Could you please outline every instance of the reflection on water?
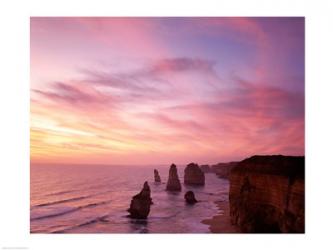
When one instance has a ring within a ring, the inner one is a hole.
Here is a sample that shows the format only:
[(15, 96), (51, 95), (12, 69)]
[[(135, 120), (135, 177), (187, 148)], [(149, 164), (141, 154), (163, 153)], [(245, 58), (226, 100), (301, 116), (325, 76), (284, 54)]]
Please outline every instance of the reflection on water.
[[(217, 211), (214, 201), (227, 199), (229, 185), (227, 180), (219, 179), (213, 174), (206, 174), (206, 185), (202, 187), (190, 187), (183, 185), (182, 191), (178, 193), (165, 192), (168, 170), (167, 166), (138, 167), (110, 166), (81, 166), (65, 165), (53, 166), (37, 165), (31, 167), (31, 201), (30, 208), (31, 232), (36, 233), (200, 233), (209, 232), (208, 227), (200, 222), (204, 219), (213, 216)], [(127, 212), (132, 196), (138, 193), (147, 179), (151, 188), (153, 203), (149, 216), (147, 220), (136, 220), (127, 217)], [(194, 191), (199, 202), (191, 207), (184, 202), (184, 193), (189, 190)], [(158, 169), (163, 182), (159, 184), (154, 183), (153, 174), (154, 167)], [(183, 167), (178, 167), (178, 173), (182, 183), (183, 180)]]

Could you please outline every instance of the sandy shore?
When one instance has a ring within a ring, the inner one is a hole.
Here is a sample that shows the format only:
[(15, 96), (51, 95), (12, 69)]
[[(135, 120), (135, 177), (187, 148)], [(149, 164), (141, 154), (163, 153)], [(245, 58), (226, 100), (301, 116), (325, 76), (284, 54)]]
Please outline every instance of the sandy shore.
[(201, 222), (210, 226), (209, 227), (209, 228), (212, 233), (240, 233), (240, 230), (235, 226), (231, 224), (229, 212), (229, 202), (227, 201), (217, 201), (215, 202), (219, 209), (219, 213), (211, 218), (212, 219), (206, 219)]

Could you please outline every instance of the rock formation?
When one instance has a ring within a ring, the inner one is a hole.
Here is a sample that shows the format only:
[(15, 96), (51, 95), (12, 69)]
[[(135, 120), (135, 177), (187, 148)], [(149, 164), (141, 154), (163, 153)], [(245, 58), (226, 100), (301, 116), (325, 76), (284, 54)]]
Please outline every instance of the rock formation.
[(205, 176), (203, 172), (199, 166), (197, 165), (199, 164), (191, 163), (186, 166), (184, 173), (184, 183), (188, 185), (205, 185)]
[(172, 164), (170, 167), (169, 171), (169, 175), (167, 184), (167, 188), (165, 188), (169, 191), (181, 191), (181, 186), (177, 171), (177, 168), (175, 164)]
[(274, 156), (254, 156), (244, 160), (231, 170), (230, 177), (230, 189), (229, 193), (230, 213), (232, 223), (238, 225), (243, 232), (258, 233), (270, 233), (274, 232), (293, 233), (304, 233), (304, 157), (297, 157), (276, 155)]
[(159, 175), (158, 170), (154, 169), (154, 181), (160, 183), (161, 181), (161, 179)]
[(229, 162), (227, 163), (219, 163), (211, 166), (211, 170), (220, 178), (224, 178), (228, 179), (229, 177), (229, 175), (233, 167), (234, 167), (239, 163), (237, 162)]
[(152, 200), (150, 195), (151, 193), (150, 188), (147, 182), (147, 181), (143, 184), (143, 188), (140, 193), (132, 197), (130, 207), (127, 211), (130, 213), (130, 217), (132, 218), (141, 219), (146, 219), (150, 211), (150, 205), (152, 204)]
[(185, 195), (184, 194), (184, 198), (187, 204), (194, 204), (198, 201), (196, 199), (193, 191), (187, 191)]
[(201, 165), (200, 167), (203, 172), (205, 173), (209, 173), (213, 172), (209, 165)]

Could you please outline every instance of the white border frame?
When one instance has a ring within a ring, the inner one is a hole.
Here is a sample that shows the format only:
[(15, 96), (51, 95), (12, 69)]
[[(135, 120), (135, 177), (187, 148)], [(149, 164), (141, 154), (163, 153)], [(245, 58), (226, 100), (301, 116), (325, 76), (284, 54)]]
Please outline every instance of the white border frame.
[[(66, 0), (48, 1), (22, 1), (1, 1), (1, 44), (0, 48), (1, 66), (1, 133), (0, 216), (0, 248), (5, 249), (20, 249), (20, 247), (31, 249), (117, 249), (135, 248), (152, 249), (188, 248), (195, 249), (222, 248), (242, 249), (246, 248), (267, 249), (313, 249), (321, 245), (327, 248), (332, 244), (330, 240), (332, 217), (331, 187), (332, 165), (329, 158), (332, 150), (331, 142), (332, 138), (332, 75), (331, 71), (332, 49), (332, 8), (327, 1), (276, 0), (241, 0), (225, 1), (221, 0), (189, 1), (170, 0), (166, 1), (148, 0), (132, 1), (128, 0), (114, 1), (70, 1)], [(158, 235), (112, 234), (48, 235), (30, 235), (29, 218), (29, 86), (29, 16), (306, 16), (306, 22), (306, 216), (306, 235), (243, 235), (232, 234), (206, 235), (198, 234)]]

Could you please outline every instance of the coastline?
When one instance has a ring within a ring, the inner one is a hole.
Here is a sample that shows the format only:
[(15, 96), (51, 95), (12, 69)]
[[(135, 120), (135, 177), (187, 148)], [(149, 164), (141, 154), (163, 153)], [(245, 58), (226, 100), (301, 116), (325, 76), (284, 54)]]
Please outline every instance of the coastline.
[(204, 224), (209, 225), (209, 229), (211, 233), (241, 233), (240, 229), (236, 226), (231, 224), (230, 216), (229, 201), (214, 201), (217, 206), (219, 210), (218, 214), (215, 215), (211, 218), (202, 220), (203, 225)]

